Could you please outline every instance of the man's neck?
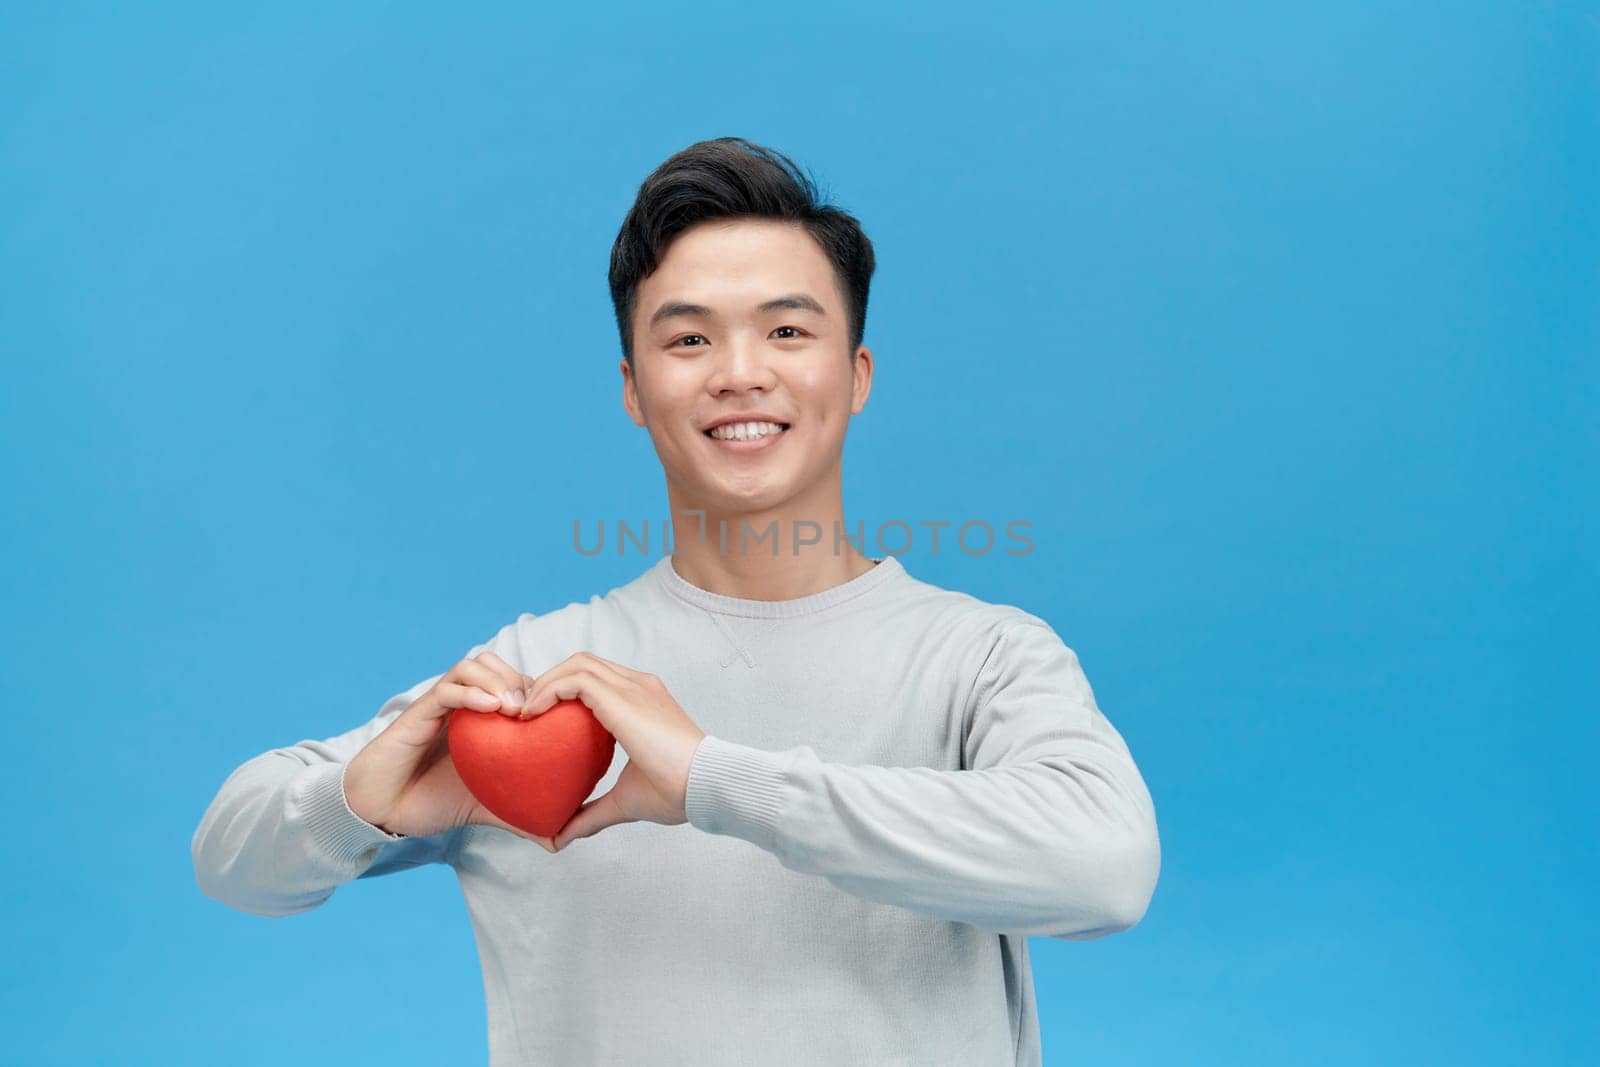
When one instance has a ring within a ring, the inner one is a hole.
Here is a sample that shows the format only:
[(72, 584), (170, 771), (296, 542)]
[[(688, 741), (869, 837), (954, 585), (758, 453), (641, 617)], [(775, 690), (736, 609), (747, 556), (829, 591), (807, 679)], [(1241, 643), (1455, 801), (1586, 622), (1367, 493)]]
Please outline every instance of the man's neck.
[[(810, 512), (790, 508), (781, 513), (718, 513), (706, 510), (703, 518), (675, 507), (672, 566), (681, 578), (709, 592), (745, 599), (772, 601), (794, 599), (829, 590), (871, 570), (874, 564), (843, 536), (852, 533), (844, 524), (841, 502)], [(840, 531), (836, 550), (834, 530)]]

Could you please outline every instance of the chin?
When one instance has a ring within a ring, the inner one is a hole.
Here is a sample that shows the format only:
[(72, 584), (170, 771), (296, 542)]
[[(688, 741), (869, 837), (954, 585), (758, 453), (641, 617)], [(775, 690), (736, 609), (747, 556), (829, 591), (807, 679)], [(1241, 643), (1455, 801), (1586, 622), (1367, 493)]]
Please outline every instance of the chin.
[(722, 485), (710, 485), (702, 488), (692, 496), (700, 502), (695, 506), (723, 514), (745, 514), (765, 512), (778, 508), (795, 498), (797, 492), (789, 487), (762, 486), (743, 490)]
[(758, 494), (747, 495), (741, 494), (719, 494), (711, 497), (712, 506), (723, 513), (736, 515), (764, 513), (780, 508), (794, 497), (787, 493), (763, 492)]

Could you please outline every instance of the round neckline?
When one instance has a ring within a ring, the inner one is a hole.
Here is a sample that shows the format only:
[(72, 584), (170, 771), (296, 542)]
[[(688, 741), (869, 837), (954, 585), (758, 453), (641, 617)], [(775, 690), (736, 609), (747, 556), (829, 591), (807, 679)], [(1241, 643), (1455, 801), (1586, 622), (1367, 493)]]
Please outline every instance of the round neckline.
[(768, 619), (807, 615), (831, 608), (869, 592), (906, 573), (896, 557), (891, 555), (875, 559), (873, 567), (859, 575), (831, 588), (796, 598), (780, 600), (761, 600), (735, 597), (711, 592), (692, 583), (677, 573), (672, 563), (673, 558), (670, 554), (662, 557), (653, 568), (655, 578), (667, 591), (690, 604), (721, 615)]

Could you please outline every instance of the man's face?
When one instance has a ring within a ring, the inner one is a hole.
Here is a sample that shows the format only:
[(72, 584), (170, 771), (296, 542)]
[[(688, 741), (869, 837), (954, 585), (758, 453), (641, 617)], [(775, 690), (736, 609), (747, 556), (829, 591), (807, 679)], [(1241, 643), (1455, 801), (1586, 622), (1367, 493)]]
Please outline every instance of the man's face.
[[(827, 256), (801, 225), (764, 220), (718, 220), (687, 229), (670, 246), (658, 268), (639, 284), (633, 317), (635, 367), (622, 360), (625, 408), (635, 424), (647, 427), (666, 474), (673, 509), (699, 507), (718, 515), (776, 512), (778, 517), (811, 517), (838, 505), (841, 455), (849, 417), (861, 410), (870, 391), (872, 355), (863, 345), (852, 364), (843, 299)], [(723, 442), (704, 432), (713, 422), (755, 411), (788, 427), (774, 437)], [(787, 297), (789, 306), (760, 306)]]

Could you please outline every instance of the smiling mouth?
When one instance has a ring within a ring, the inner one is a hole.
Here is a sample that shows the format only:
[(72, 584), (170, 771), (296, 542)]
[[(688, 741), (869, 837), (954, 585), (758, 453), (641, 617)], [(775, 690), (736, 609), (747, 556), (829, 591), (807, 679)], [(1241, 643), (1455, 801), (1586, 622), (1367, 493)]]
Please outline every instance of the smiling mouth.
[(733, 436), (729, 437), (717, 436), (714, 431), (721, 427), (716, 427), (703, 431), (703, 435), (714, 441), (722, 443), (741, 443), (758, 442), (778, 437), (788, 430), (792, 424), (780, 422), (774, 424), (780, 427), (778, 433), (767, 433), (742, 437)]

